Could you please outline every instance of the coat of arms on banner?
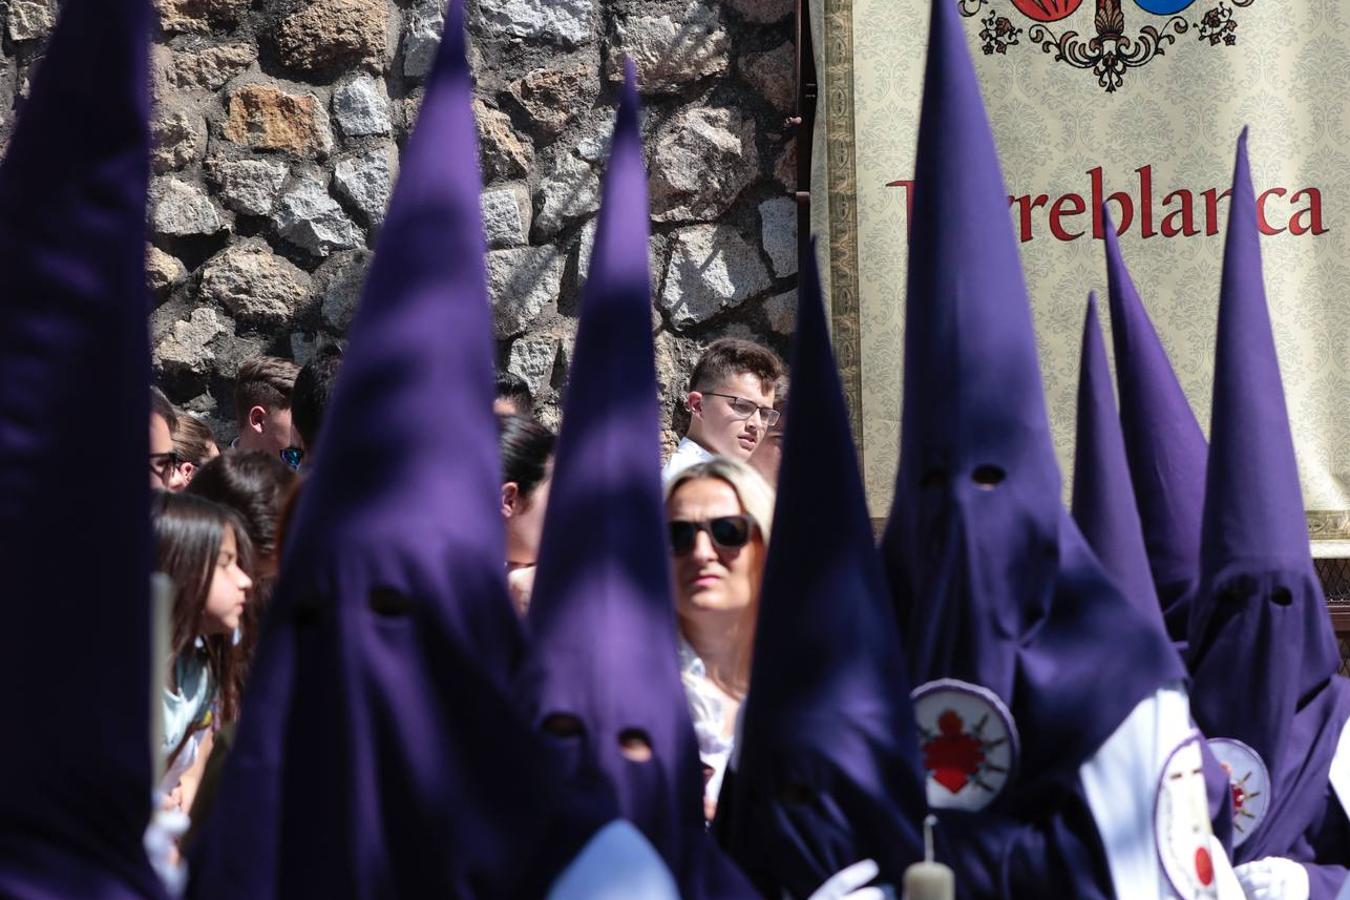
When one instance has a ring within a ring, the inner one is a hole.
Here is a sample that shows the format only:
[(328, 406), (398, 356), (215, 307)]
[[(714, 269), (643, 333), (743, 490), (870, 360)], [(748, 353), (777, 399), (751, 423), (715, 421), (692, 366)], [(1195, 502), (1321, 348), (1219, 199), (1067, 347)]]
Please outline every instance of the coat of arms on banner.
[(1168, 882), (1181, 898), (1217, 898), (1215, 868), (1211, 847), (1212, 830), (1209, 815), (1200, 736), (1196, 734), (1179, 745), (1168, 757), (1159, 780), (1154, 812), (1155, 837), (1159, 859)]
[(1147, 21), (1132, 34), (1128, 29), (1123, 0), (1096, 0), (1093, 21), (1094, 35), (1088, 38), (1067, 27), (1056, 33), (1051, 24), (1062, 22), (1077, 11), (1084, 0), (1010, 0), (1017, 14), (1031, 21), (1025, 29), (993, 6), (996, 0), (958, 0), (962, 16), (978, 17), (980, 43), (985, 54), (1006, 54), (1011, 47), (1021, 46), (1022, 34), (1042, 51), (1075, 68), (1091, 70), (1104, 90), (1112, 93), (1122, 85), (1128, 69), (1141, 67), (1165, 52), (1182, 35), (1193, 29), (1201, 44), (1210, 47), (1234, 46), (1239, 32), (1234, 9), (1249, 6), (1255, 0), (1222, 0), (1201, 12), (1195, 6), (1198, 0), (1132, 0)]
[(987, 688), (954, 679), (939, 679), (920, 686), (912, 694), (926, 777), (926, 794), (931, 808), (974, 811), (982, 809), (997, 797), (1012, 776), (1018, 752), (1018, 737), (1014, 722), (1007, 708), (998, 696)]
[(1209, 747), (1229, 777), (1232, 794), (1233, 818), (1233, 841), (1235, 847), (1240, 846), (1252, 835), (1263, 819), (1269, 807), (1271, 786), (1269, 772), (1259, 754), (1248, 745), (1235, 739), (1215, 738), (1208, 741)]

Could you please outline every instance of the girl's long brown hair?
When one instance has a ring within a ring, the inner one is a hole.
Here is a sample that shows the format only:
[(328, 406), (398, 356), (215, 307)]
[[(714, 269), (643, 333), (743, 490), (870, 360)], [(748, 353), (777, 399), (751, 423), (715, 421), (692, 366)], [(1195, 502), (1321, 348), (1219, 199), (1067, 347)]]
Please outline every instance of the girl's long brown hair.
[(174, 660), (192, 650), (198, 637), (203, 639), (209, 669), (218, 692), (220, 721), (223, 725), (238, 718), (243, 673), (240, 648), (235, 646), (231, 635), (204, 635), (202, 629), (206, 604), (226, 528), (234, 532), (241, 566), (247, 573), (253, 569), (252, 547), (242, 520), (228, 508), (197, 496), (160, 492), (152, 502), (152, 516), (158, 549), (157, 569), (170, 577), (175, 591), (171, 629), (171, 652)]

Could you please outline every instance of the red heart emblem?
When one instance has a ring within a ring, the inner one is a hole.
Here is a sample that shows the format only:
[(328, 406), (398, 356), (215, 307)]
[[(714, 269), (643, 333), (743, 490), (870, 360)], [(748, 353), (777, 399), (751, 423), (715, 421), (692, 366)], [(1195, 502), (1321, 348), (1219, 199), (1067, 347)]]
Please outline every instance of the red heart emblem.
[(924, 763), (933, 780), (954, 794), (963, 789), (978, 772), (985, 760), (985, 753), (981, 741), (966, 733), (963, 719), (953, 710), (947, 709), (938, 718), (939, 734), (931, 738), (923, 744)]

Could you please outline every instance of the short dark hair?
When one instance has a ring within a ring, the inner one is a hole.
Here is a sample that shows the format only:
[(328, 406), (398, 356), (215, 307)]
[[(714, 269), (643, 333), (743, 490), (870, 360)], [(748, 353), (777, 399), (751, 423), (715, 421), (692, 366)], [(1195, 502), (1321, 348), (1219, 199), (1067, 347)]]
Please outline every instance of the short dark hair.
[(510, 414), (498, 416), (499, 444), (502, 463), (503, 483), (512, 482), (516, 483), (520, 496), (527, 497), (545, 480), (556, 442), (554, 433), (536, 420), (526, 416)]
[(262, 406), (268, 409), (290, 409), (292, 393), (300, 368), (295, 362), (283, 358), (268, 356), (259, 356), (248, 360), (241, 365), (236, 376), (235, 403), (237, 421), (243, 423), (247, 418), (249, 410), (255, 406)]
[(161, 390), (153, 384), (150, 388), (150, 406), (151, 414), (161, 416), (165, 421), (171, 433), (178, 428), (178, 414), (176, 409)]
[(768, 388), (773, 389), (784, 376), (784, 363), (772, 350), (751, 341), (733, 338), (722, 338), (710, 344), (700, 357), (690, 375), (689, 391), (698, 391), (717, 386), (729, 378), (744, 374), (754, 375)]
[(495, 383), (495, 400), (509, 400), (518, 414), (529, 416), (534, 412), (533, 396), (527, 383), (520, 376), (508, 371), (497, 372)]
[(195, 475), (187, 490), (191, 494), (201, 496), (231, 508), (243, 519), (249, 537), (260, 556), (270, 558), (276, 551), (276, 527), (282, 501), (298, 475), (277, 456), (269, 452), (231, 450), (207, 462)]
[(312, 454), (319, 434), (326, 407), (332, 395), (343, 357), (343, 350), (341, 344), (333, 343), (321, 347), (310, 361), (299, 371), (291, 398), (292, 422), (305, 444), (307, 454)]

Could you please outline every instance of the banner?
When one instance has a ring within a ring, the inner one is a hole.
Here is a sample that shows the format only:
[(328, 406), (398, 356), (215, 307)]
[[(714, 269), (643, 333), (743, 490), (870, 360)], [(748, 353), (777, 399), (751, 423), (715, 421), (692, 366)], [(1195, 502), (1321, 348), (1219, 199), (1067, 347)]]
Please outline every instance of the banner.
[[(1268, 293), (1312, 535), (1318, 541), (1350, 539), (1350, 147), (1350, 7), (1332, 0), (947, 0), (959, 4), (1001, 157), (1012, 224), (1019, 238), (1038, 334), (1048, 407), (1067, 486), (1071, 471), (1081, 321), (1089, 289), (1105, 296), (1101, 203), (1110, 204), (1128, 264), (1201, 424), (1207, 428), (1221, 262), (1236, 137), (1248, 125)], [(823, 0), (822, 105), (827, 109), (824, 176), (815, 201), (827, 208), (822, 254), (828, 248), (836, 338), (859, 424), (866, 481), (874, 517), (887, 512), (897, 460), (907, 235), (930, 0)], [(979, 247), (971, 247), (969, 265), (979, 265)]]

